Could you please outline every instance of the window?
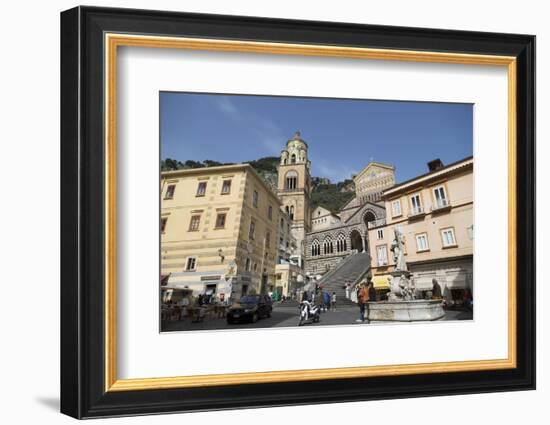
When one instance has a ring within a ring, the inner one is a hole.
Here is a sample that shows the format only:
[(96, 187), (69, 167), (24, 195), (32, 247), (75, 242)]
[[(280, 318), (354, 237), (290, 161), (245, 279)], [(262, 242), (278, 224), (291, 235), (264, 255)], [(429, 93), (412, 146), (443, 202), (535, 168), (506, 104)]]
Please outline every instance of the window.
[(347, 249), (347, 244), (345, 236), (342, 234), (340, 234), (337, 239), (336, 244), (337, 248), (337, 252), (345, 252)]
[(426, 251), (429, 249), (428, 242), (428, 238), (426, 233), (424, 233), (416, 235), (417, 249), (418, 252), (422, 251)]
[(294, 206), (290, 206), (289, 212), (289, 216), (290, 220), (293, 220), (294, 218)]
[(231, 180), (223, 180), (221, 194), (229, 194), (231, 189)]
[(319, 240), (314, 240), (311, 247), (312, 256), (319, 256), (320, 254), (320, 245), (318, 241)]
[(255, 190), (254, 189), (253, 196), (253, 206), (257, 208), (258, 206), (258, 202), (259, 196), (257, 191)]
[(396, 200), (392, 202), (392, 209), (393, 217), (396, 217), (401, 215), (401, 204), (400, 200)]
[(265, 243), (266, 248), (269, 248), (270, 246), (271, 237), (271, 233), (270, 232), (266, 232)]
[(189, 257), (187, 258), (186, 267), (186, 271), (192, 271), (196, 270), (196, 257)]
[(255, 226), (255, 221), (253, 220), (251, 220), (249, 230), (249, 240), (254, 240)]
[(251, 269), (251, 262), (250, 258), (247, 258), (246, 260), (245, 269), (246, 271), (250, 271)]
[(254, 263), (253, 268), (254, 272), (256, 272), (258, 267), (258, 264), (256, 263)]
[(174, 196), (174, 194), (176, 186), (175, 184), (171, 184), (167, 186), (165, 195), (165, 199), (172, 199)]
[(200, 222), (200, 215), (193, 215), (191, 218), (189, 227), (189, 231), (198, 231)]
[(296, 154), (292, 154), (291, 157), (291, 163), (296, 163)]
[(377, 253), (378, 265), (379, 267), (388, 265), (387, 245), (382, 245), (377, 247)]
[(161, 232), (164, 233), (165, 231), (166, 226), (168, 218), (167, 217), (163, 217), (162, 219), (161, 217), (161, 225), (160, 223)]
[(413, 208), (413, 209), (420, 210), (421, 208), (421, 202), (420, 195), (418, 194), (416, 194), (411, 197), (411, 204)]
[(379, 240), (384, 238), (384, 234), (383, 229), (379, 229), (378, 231), (377, 229), (377, 239), (379, 239)]
[(273, 209), (271, 205), (268, 208), (268, 216), (269, 220), (272, 220), (273, 214)]
[(216, 228), (224, 228), (225, 226), (226, 217), (226, 213), (218, 213), (216, 219)]
[(284, 220), (282, 217), (280, 221), (280, 226), (281, 230), (284, 230)]
[(325, 255), (334, 253), (333, 252), (333, 243), (331, 239), (330, 238), (326, 238), (323, 244), (323, 250)]
[(197, 189), (196, 196), (205, 196), (206, 192), (206, 190), (207, 182), (199, 182)]
[(296, 189), (297, 187), (297, 181), (298, 175), (296, 171), (292, 170), (288, 172), (287, 171), (285, 178), (285, 189)]
[(453, 228), (448, 228), (446, 229), (442, 229), (441, 232), (443, 243), (443, 247), (447, 247), (456, 246), (456, 241)]
[(434, 189), (434, 193), (436, 206), (437, 208), (441, 208), (447, 206), (448, 203), (443, 185)]

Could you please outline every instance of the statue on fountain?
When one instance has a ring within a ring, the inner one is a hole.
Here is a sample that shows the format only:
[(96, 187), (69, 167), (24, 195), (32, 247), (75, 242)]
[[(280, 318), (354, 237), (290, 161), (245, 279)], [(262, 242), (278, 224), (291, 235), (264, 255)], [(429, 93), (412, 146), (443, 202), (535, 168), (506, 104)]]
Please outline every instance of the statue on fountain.
[(415, 286), (410, 278), (411, 274), (408, 270), (407, 264), (405, 258), (405, 250), (404, 237), (401, 231), (396, 227), (394, 230), (394, 238), (390, 249), (392, 252), (395, 265), (395, 270), (391, 273), (392, 277), (391, 286), (391, 291), (388, 298), (391, 300), (404, 300), (406, 301), (415, 299)]
[(394, 321), (405, 322), (438, 320), (446, 316), (442, 306), (442, 300), (433, 299), (429, 300), (421, 299), (416, 299), (416, 285), (411, 277), (412, 273), (408, 270), (407, 263), (405, 259), (405, 242), (403, 233), (400, 229), (394, 228), (394, 239), (391, 245), (391, 249), (395, 265), (395, 269), (390, 272), (391, 277), (390, 282), (390, 291), (386, 300), (381, 302), (368, 302), (368, 310), (367, 316), (370, 321)]
[(394, 228), (394, 239), (391, 245), (390, 251), (392, 251), (396, 270), (408, 271), (407, 265), (405, 259), (405, 253), (404, 249), (405, 247), (404, 242), (404, 238), (401, 232), (398, 228)]

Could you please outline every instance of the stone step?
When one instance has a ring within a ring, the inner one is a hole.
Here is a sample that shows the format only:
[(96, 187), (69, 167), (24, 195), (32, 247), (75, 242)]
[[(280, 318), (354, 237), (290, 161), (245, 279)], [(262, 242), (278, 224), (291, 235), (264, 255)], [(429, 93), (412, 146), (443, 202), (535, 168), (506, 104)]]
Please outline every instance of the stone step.
[(343, 261), (330, 273), (319, 281), (323, 288), (331, 294), (335, 291), (337, 299), (337, 305), (353, 304), (353, 302), (345, 297), (345, 284), (349, 282), (352, 287), (362, 279), (367, 274), (370, 269), (370, 264), (371, 260), (368, 253), (356, 253), (348, 257)]

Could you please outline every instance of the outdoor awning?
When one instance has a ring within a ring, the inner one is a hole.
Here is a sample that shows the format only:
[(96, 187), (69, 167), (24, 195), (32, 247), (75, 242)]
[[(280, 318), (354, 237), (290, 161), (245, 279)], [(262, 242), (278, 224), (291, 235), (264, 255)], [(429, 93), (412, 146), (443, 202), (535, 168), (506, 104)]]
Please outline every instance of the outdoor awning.
[(387, 274), (388, 275), (383, 275), (373, 276), (372, 281), (373, 279), (374, 288), (377, 289), (390, 289), (389, 279), (391, 279), (391, 276)]

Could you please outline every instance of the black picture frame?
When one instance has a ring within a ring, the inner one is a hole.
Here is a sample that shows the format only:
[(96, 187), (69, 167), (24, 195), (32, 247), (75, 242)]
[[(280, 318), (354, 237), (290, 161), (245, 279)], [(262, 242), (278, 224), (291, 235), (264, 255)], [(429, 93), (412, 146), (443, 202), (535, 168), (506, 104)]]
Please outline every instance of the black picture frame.
[[(90, 7), (77, 7), (61, 13), (61, 356), (61, 412), (76, 418), (86, 418), (129, 415), (355, 401), (535, 389), (535, 37), (531, 35), (504, 34), (260, 18)], [(105, 252), (104, 227), (105, 152), (102, 141), (104, 136), (104, 36), (106, 32), (176, 36), (357, 47), (513, 56), (517, 58), (517, 289), (517, 367), (513, 369), (289, 382), (112, 392), (105, 392), (104, 291)]]

